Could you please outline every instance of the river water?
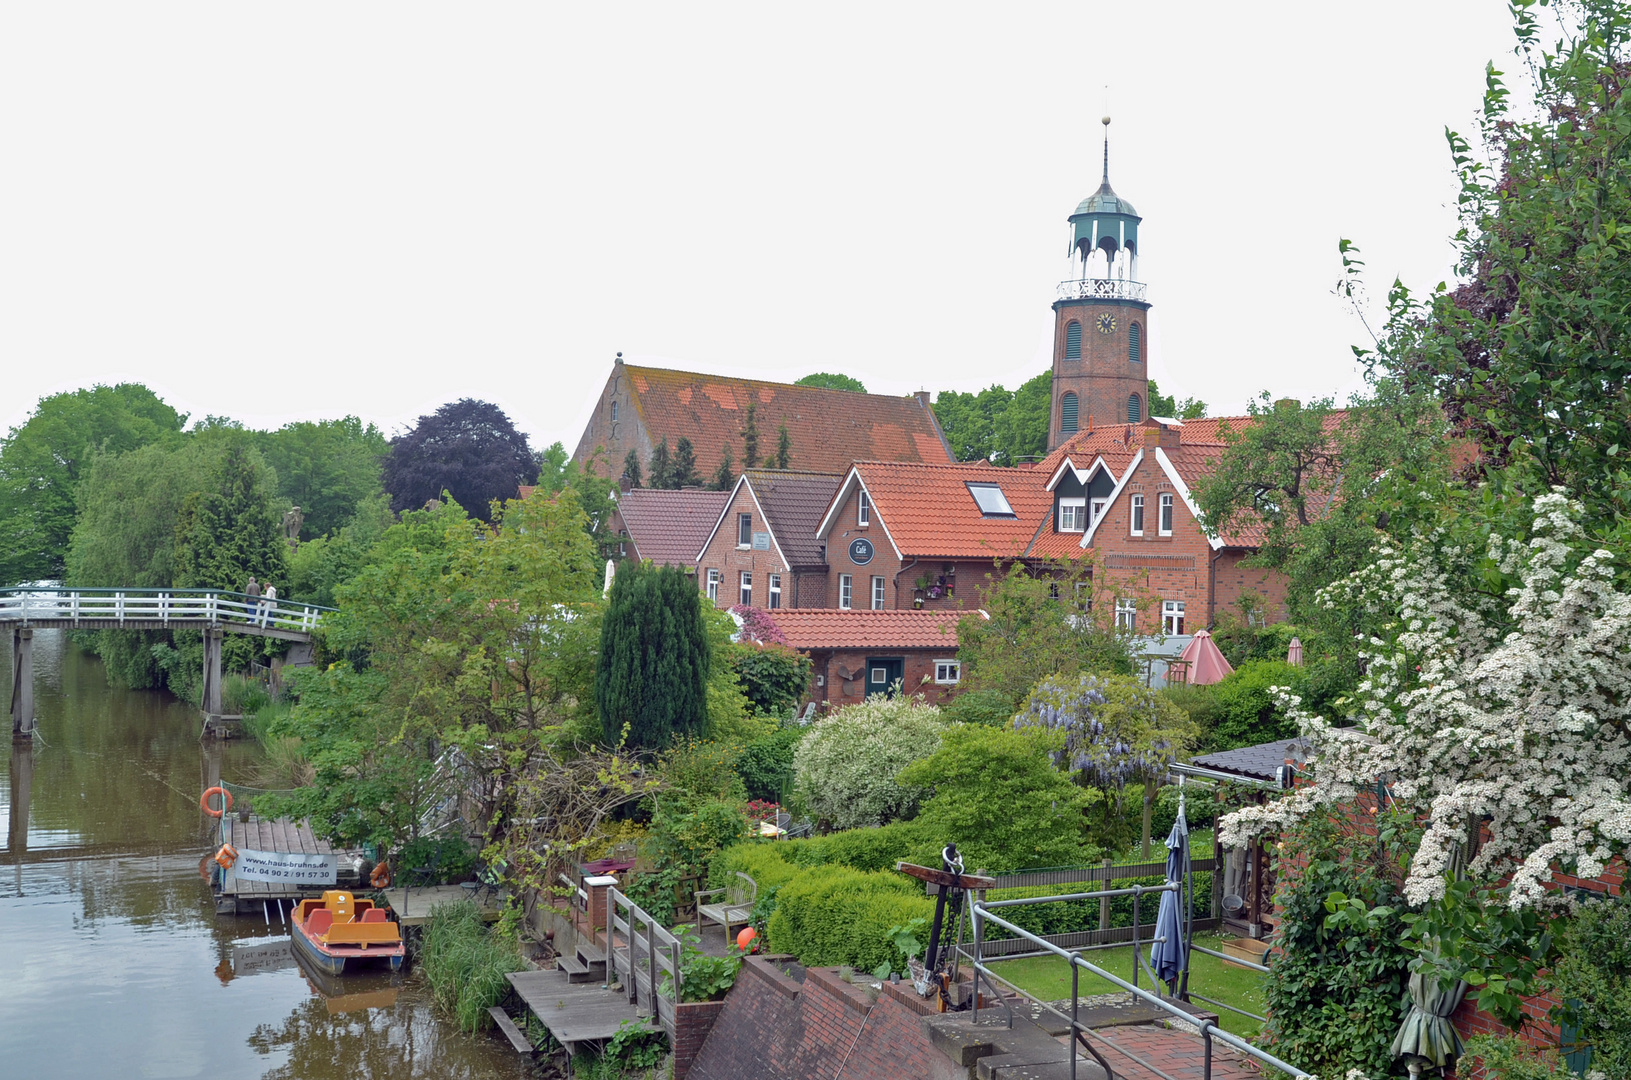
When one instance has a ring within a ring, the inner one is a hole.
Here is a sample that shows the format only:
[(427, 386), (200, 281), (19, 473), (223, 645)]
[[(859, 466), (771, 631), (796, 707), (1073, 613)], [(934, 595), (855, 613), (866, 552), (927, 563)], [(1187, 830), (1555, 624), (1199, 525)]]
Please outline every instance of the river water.
[[(489, 1033), (466, 1038), (431, 1009), (425, 989), (414, 975), (332, 979), (307, 974), (292, 958), (279, 919), (218, 917), (197, 865), (213, 844), (197, 800), (213, 771), (234, 782), (251, 776), (258, 750), (248, 742), (201, 746), (198, 713), (166, 694), (111, 689), (100, 662), (71, 645), (64, 630), (34, 633), (35, 699), (40, 732), (32, 747), (7, 746), (5, 766), (9, 782), (0, 799), (8, 837), (0, 866), (0, 1079), (148, 1078), (444, 1078), (510, 1080), (527, 1075), (520, 1058)], [(4, 700), (10, 701), (10, 633), (1, 642)]]

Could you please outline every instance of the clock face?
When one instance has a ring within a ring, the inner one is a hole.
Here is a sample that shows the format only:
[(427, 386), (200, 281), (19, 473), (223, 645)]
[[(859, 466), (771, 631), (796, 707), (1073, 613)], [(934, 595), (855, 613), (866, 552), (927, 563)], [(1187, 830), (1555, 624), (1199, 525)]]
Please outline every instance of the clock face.
[(1116, 328), (1116, 321), (1113, 315), (1106, 313), (1098, 315), (1096, 326), (1100, 333), (1109, 334), (1114, 332)]

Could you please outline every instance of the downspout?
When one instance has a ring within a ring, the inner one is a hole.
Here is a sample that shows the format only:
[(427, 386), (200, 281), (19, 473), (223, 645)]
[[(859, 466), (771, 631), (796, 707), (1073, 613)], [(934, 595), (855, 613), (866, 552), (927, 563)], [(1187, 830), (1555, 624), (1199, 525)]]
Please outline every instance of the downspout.
[(919, 559), (915, 556), (911, 562), (901, 567), (894, 576), (893, 580), (897, 609), (900, 610), (899, 581), (899, 577), (918, 563)]
[(1226, 549), (1220, 548), (1209, 560), (1208, 610), (1207, 629), (1210, 630), (1215, 624), (1215, 597), (1216, 563)]

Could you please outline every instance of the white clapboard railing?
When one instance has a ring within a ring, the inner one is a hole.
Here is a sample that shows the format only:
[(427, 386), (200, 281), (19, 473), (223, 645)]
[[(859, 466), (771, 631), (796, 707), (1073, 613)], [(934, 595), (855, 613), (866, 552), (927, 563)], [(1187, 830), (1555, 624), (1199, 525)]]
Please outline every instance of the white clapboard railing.
[(209, 624), (310, 633), (332, 608), (283, 600), (268, 601), (241, 593), (217, 590), (86, 588), (82, 589), (29, 587), (0, 590), (0, 623), (48, 622), (102, 627), (109, 623)]

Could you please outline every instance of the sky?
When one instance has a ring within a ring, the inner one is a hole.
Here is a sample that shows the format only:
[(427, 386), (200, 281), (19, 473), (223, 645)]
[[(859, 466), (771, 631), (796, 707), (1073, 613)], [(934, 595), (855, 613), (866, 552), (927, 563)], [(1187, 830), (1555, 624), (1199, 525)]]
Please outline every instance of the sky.
[(1054, 288), (1068, 273), (1066, 216), (1099, 184), (1103, 114), (1111, 114), (1110, 181), (1142, 214), (1139, 277), (1149, 285), (1150, 374), (1165, 392), (1202, 398), (1216, 415), (1240, 412), (1251, 395), (1342, 398), (1363, 384), (1350, 347), (1370, 341), (1357, 315), (1335, 296), (1339, 237), (1360, 245), (1374, 305), (1394, 278), (1425, 290), (1454, 272), (1455, 188), (1443, 129), (1472, 130), (1488, 60), (1520, 81), (1504, 1), (1368, 0), (1364, 3), (958, 4), (188, 4), (151, 1), (0, 6), (0, 430), (23, 422), (39, 396), (101, 382), (140, 381), (195, 418), (222, 414), (259, 428), (354, 413), (394, 434), (442, 403), (466, 396), (496, 401), (539, 448), (558, 439), (573, 449), (618, 351), (630, 362), (788, 381), (817, 370), (849, 373), (878, 393), (1013, 386), (1048, 368)]

